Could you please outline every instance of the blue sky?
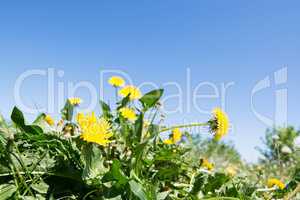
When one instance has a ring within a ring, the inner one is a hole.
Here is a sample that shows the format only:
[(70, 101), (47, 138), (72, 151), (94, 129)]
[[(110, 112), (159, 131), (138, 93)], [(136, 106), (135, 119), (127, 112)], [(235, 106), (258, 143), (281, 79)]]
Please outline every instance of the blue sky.
[[(2, 2), (0, 8), (0, 90), (2, 94), (0, 98), (0, 111), (7, 116), (16, 102), (13, 94), (15, 82), (19, 75), (28, 69), (40, 69), (45, 70), (49, 67), (64, 71), (64, 77), (55, 77), (55, 88), (59, 82), (69, 82), (88, 81), (94, 84), (97, 89), (106, 91), (105, 99), (109, 100), (112, 95), (107, 86), (100, 88), (100, 70), (122, 70), (131, 76), (137, 85), (149, 80), (161, 86), (170, 81), (178, 82), (186, 95), (186, 71), (188, 67), (191, 72), (191, 87), (195, 88), (201, 82), (208, 81), (218, 86), (222, 83), (234, 82), (233, 86), (228, 90), (226, 108), (231, 118), (235, 130), (226, 138), (233, 141), (246, 160), (253, 161), (259, 156), (254, 147), (261, 144), (260, 140), (267, 126), (256, 118), (251, 110), (250, 103), (251, 91), (258, 81), (270, 75), (272, 83), (270, 88), (264, 90), (256, 96), (255, 104), (260, 112), (271, 117), (274, 113), (275, 101), (274, 93), (279, 89), (288, 89), (288, 123), (298, 128), (300, 123), (299, 106), (300, 95), (298, 90), (300, 69), (300, 41), (299, 10), (300, 2), (295, 0), (283, 1), (261, 0), (244, 1), (232, 0), (221, 1), (213, 0), (179, 1), (175, 0), (145, 1), (98, 1), (12, 1)], [(23, 84), (21, 95), (29, 105), (43, 105), (46, 101), (46, 83), (43, 77), (35, 77)], [(168, 115), (168, 123), (179, 123), (184, 120), (191, 121), (206, 119), (207, 116), (200, 114), (193, 106), (189, 112), (184, 105), (183, 112)], [(288, 66), (288, 82), (280, 86), (274, 85), (273, 73), (285, 66)], [(209, 109), (220, 104), (220, 99), (198, 102), (204, 108)], [(80, 90), (78, 94), (89, 101), (86, 91)], [(167, 87), (167, 95), (176, 92), (175, 88)], [(169, 106), (177, 107), (176, 101), (169, 101)], [(202, 93), (211, 92), (207, 89), (203, 89)], [(189, 104), (185, 98), (183, 105)]]

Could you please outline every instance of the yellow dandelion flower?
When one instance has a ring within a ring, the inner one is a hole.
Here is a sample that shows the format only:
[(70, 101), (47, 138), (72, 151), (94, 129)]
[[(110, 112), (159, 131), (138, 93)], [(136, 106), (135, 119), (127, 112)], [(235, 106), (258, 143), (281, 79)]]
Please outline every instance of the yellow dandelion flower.
[(171, 139), (167, 139), (163, 141), (163, 143), (169, 145), (174, 144), (173, 140)]
[(69, 98), (68, 101), (69, 101), (71, 105), (76, 106), (77, 106), (82, 103), (82, 100), (80, 98), (76, 97), (71, 97), (73, 98)]
[(214, 134), (214, 139), (218, 141), (228, 133), (229, 129), (229, 119), (226, 113), (219, 108), (216, 108), (212, 111), (213, 115), (213, 119), (208, 122), (210, 127), (211, 132), (215, 133)]
[(230, 166), (226, 168), (225, 171), (228, 175), (232, 177), (236, 175), (237, 173), (237, 171), (235, 167)]
[(79, 113), (76, 118), (79, 125), (81, 129), (81, 136), (80, 136), (84, 141), (96, 143), (102, 146), (106, 146), (110, 142), (109, 138), (111, 138), (113, 134), (112, 135), (111, 126), (110, 124), (106, 119), (102, 118), (98, 119), (95, 115), (94, 113), (88, 115), (84, 115), (80, 113)]
[(201, 159), (200, 162), (201, 167), (202, 167), (210, 171), (212, 171), (214, 168), (214, 164), (209, 162), (207, 159)]
[(121, 108), (119, 111), (124, 118), (129, 120), (131, 121), (135, 121), (137, 118), (136, 114), (134, 110), (130, 108)]
[(182, 134), (179, 128), (175, 128), (172, 132), (172, 138), (174, 143), (176, 143), (180, 141), (182, 137)]
[(48, 125), (53, 126), (55, 123), (53, 119), (50, 115), (45, 115), (44, 120), (46, 121)]
[(182, 137), (182, 134), (179, 128), (176, 128), (172, 130), (172, 134), (168, 137), (170, 138), (163, 141), (165, 143), (163, 144), (167, 144), (169, 145), (179, 143), (177, 142), (181, 141)]
[(130, 100), (134, 100), (139, 99), (142, 97), (141, 91), (136, 87), (131, 85), (127, 85), (129, 86), (126, 86), (121, 89), (120, 88), (119, 95), (123, 97), (127, 97), (129, 95)]
[(108, 82), (109, 84), (115, 87), (120, 87), (124, 86), (125, 82), (124, 79), (118, 76), (114, 76), (110, 78)]
[(272, 178), (268, 180), (267, 185), (269, 188), (273, 188), (275, 186), (282, 190), (285, 188), (285, 184), (279, 180), (274, 178)]
[(83, 121), (83, 120), (85, 116), (83, 113), (79, 112), (76, 116), (76, 120), (78, 123)]

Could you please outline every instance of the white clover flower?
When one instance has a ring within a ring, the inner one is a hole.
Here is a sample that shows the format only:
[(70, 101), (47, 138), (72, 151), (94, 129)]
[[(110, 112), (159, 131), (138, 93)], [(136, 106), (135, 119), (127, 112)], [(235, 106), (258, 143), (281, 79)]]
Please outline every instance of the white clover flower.
[(282, 153), (287, 154), (291, 154), (292, 152), (292, 150), (287, 146), (283, 146), (281, 150)]

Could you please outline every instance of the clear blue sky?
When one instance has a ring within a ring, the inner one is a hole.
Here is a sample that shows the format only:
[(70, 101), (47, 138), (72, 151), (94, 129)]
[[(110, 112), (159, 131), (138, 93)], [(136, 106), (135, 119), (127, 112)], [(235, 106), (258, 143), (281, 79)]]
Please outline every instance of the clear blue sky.
[[(99, 70), (116, 69), (123, 70), (135, 79), (135, 85), (147, 81), (152, 81), (161, 86), (168, 81), (176, 81), (184, 88), (186, 84), (185, 69), (190, 68), (192, 75), (192, 88), (202, 81), (209, 81), (217, 84), (234, 81), (235, 85), (229, 89), (227, 99), (227, 111), (231, 117), (234, 128), (228, 139), (233, 141), (246, 160), (254, 161), (258, 155), (254, 147), (261, 144), (260, 139), (267, 127), (256, 118), (250, 108), (250, 92), (257, 82), (284, 66), (288, 66), (288, 82), (280, 86), (274, 86), (260, 93), (255, 101), (258, 110), (269, 116), (273, 115), (275, 105), (274, 93), (277, 89), (288, 88), (288, 116), (289, 124), (299, 127), (300, 123), (299, 110), (300, 41), (299, 10), (300, 4), (298, 0), (279, 1), (269, 0), (253, 0), (249, 1), (231, 0), (222, 1), (210, 0), (180, 1), (176, 0), (122, 1), (56, 1), (10, 1), (2, 2), (0, 8), (0, 111), (7, 116), (14, 104), (13, 88), (18, 75), (29, 69), (45, 69), (49, 67), (64, 70), (64, 78), (56, 78), (55, 82), (79, 81), (86, 80), (91, 81), (96, 87), (99, 82)], [(22, 89), (22, 95), (29, 104), (46, 104), (45, 91), (46, 84), (43, 79), (36, 78), (26, 83)], [(186, 112), (169, 115), (169, 122), (193, 121), (206, 118), (192, 107), (191, 112)], [(220, 105), (218, 99), (201, 104), (205, 109)], [(85, 97), (84, 91), (78, 94)], [(170, 88), (169, 93), (175, 92)], [(184, 100), (183, 104), (189, 103)]]

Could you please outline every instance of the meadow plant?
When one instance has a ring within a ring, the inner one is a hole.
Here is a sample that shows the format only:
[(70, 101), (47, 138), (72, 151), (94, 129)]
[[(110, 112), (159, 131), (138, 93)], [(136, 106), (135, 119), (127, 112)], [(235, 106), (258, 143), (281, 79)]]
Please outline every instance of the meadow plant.
[[(155, 90), (143, 95), (139, 89), (132, 85), (126, 85), (124, 80), (120, 77), (113, 77), (108, 81), (115, 89), (118, 96), (114, 106), (100, 101), (102, 112), (99, 116), (94, 113), (83, 113), (77, 112), (77, 107), (81, 105), (82, 99), (75, 97), (69, 98), (61, 112), (61, 119), (55, 121), (50, 115), (42, 113), (29, 125), (25, 120), (22, 111), (15, 107), (11, 116), (12, 124), (8, 123), (1, 117), (0, 126), (0, 199), (125, 199), (155, 200), (182, 199), (192, 200), (201, 199), (226, 199), (230, 200), (247, 199), (274, 199), (279, 198), (294, 199), (299, 191), (300, 172), (295, 169), (295, 174), (287, 179), (282, 180), (278, 177), (256, 181), (249, 178), (247, 173), (240, 172), (238, 166), (226, 166), (222, 168), (209, 157), (193, 157), (193, 137), (185, 129), (191, 127), (207, 127), (211, 134), (211, 148), (219, 143), (228, 132), (230, 125), (228, 115), (218, 107), (212, 111), (212, 117), (205, 122), (171, 126), (167, 127), (160, 123), (159, 114), (160, 100), (163, 94), (163, 89)], [(168, 133), (169, 137), (165, 139), (161, 138), (161, 133)], [(260, 174), (259, 169), (255, 173)], [(201, 145), (198, 150), (201, 151)]]

